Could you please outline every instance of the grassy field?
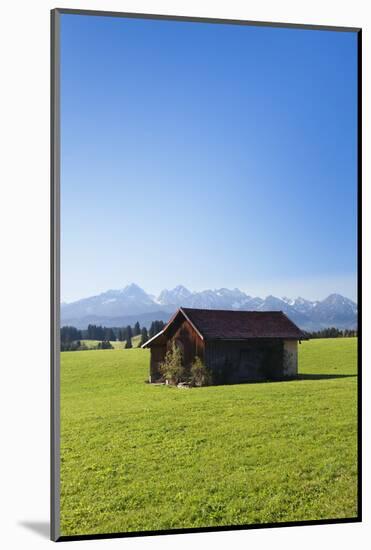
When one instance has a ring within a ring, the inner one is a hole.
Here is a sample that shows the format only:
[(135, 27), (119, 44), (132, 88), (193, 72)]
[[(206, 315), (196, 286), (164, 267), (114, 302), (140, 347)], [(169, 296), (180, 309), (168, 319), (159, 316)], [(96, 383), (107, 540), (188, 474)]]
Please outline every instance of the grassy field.
[[(83, 344), (90, 349), (96, 348), (100, 341), (98, 340), (94, 340), (82, 339), (81, 342)], [(125, 348), (126, 341), (111, 341), (111, 343), (114, 349), (119, 349), (121, 350)], [(138, 347), (141, 340), (141, 336), (137, 335), (132, 337), (132, 344), (133, 348)]]
[(357, 515), (357, 499), (356, 338), (306, 341), (299, 348), (300, 379), (293, 381), (185, 389), (147, 385), (149, 352), (143, 349), (62, 352), (61, 379), (61, 531), (63, 535), (167, 529), (352, 517)]

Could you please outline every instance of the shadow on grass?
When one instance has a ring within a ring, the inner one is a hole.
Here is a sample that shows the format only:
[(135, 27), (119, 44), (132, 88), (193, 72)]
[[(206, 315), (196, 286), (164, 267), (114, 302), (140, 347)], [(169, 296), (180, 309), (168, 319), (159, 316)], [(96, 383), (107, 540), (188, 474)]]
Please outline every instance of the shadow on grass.
[(271, 379), (253, 380), (244, 380), (239, 382), (235, 382), (220, 384), (214, 384), (214, 386), (221, 386), (226, 385), (230, 386), (232, 385), (257, 384), (261, 384), (283, 382), (291, 382), (303, 380), (320, 380), (339, 379), (353, 377), (357, 377), (357, 374), (299, 374), (297, 376)]
[(299, 374), (296, 379), (299, 380), (307, 380), (336, 379), (342, 378), (357, 377), (357, 375), (355, 374)]
[[(297, 376), (276, 378), (268, 378), (256, 380), (242, 380), (238, 382), (235, 381), (231, 382), (226, 381), (223, 383), (215, 383), (208, 386), (187, 386), (187, 389), (200, 390), (204, 388), (216, 387), (249, 385), (273, 383), (274, 384), (278, 382), (290, 382), (310, 380), (322, 380), (337, 379), (357, 377), (357, 374), (337, 374), (298, 374)], [(177, 389), (177, 386), (171, 384), (167, 385), (163, 383), (150, 383), (146, 380), (145, 383), (149, 383), (152, 386), (163, 386), (170, 389)]]

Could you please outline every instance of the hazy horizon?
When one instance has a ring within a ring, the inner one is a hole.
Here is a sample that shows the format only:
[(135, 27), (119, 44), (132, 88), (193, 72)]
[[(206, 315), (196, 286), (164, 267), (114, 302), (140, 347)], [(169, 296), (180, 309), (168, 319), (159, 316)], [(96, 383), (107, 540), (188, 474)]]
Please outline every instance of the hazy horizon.
[(162, 287), (159, 291), (152, 292), (132, 280), (131, 282), (121, 286), (104, 289), (93, 294), (84, 296), (71, 300), (61, 300), (61, 303), (66, 304), (73, 303), (73, 302), (99, 295), (111, 291), (116, 291), (121, 290), (132, 285), (136, 285), (143, 290), (149, 295), (157, 298), (163, 290), (172, 290), (179, 286), (185, 287), (188, 290), (193, 293), (209, 290), (214, 291), (224, 288), (231, 290), (237, 289), (253, 297), (259, 297), (264, 299), (271, 295), (272, 295), (278, 298), (286, 298), (293, 299), (301, 297), (311, 301), (320, 301), (326, 298), (331, 294), (339, 294), (357, 303), (357, 296), (352, 297), (343, 292), (335, 290), (327, 292), (323, 295), (314, 297), (299, 293), (294, 294), (278, 292), (270, 292), (264, 293), (258, 292), (254, 292), (250, 290), (237, 287), (228, 287), (222, 286), (196, 289), (190, 288), (186, 285), (179, 283), (170, 287)]
[(204, 24), (61, 14), (61, 300), (68, 303), (134, 282), (152, 295), (181, 284), (194, 291), (219, 288), (237, 288), (253, 296), (299, 296), (316, 301), (336, 292), (356, 301), (357, 266), (357, 33), (263, 27)]

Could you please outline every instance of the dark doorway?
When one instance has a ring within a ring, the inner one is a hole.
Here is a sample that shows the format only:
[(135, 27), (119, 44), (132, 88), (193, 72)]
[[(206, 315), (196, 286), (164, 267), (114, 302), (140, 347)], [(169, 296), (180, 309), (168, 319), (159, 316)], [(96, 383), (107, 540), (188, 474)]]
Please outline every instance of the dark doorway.
[(249, 349), (245, 350), (241, 350), (240, 354), (240, 358), (238, 374), (238, 378), (241, 380), (263, 380), (265, 377), (263, 369), (264, 358), (264, 354), (263, 350), (259, 349)]
[(282, 342), (278, 342), (268, 342), (260, 343), (240, 351), (240, 357), (238, 375), (239, 380), (254, 381), (272, 379), (276, 379), (282, 377), (283, 371), (283, 347)]

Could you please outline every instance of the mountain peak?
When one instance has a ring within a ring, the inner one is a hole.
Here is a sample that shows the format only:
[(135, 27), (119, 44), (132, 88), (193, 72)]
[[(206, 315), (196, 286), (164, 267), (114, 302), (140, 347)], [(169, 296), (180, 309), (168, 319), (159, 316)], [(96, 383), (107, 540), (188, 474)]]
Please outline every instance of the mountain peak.
[(284, 303), (284, 300), (280, 298), (276, 297), (272, 295), (268, 295), (265, 300), (267, 302), (281, 303), (280, 302)]
[(186, 292), (187, 294), (191, 294), (191, 293), (184, 285), (180, 285), (180, 284), (175, 287), (174, 287), (173, 291), (182, 292)]
[(338, 293), (333, 293), (329, 295), (324, 299), (326, 300), (333, 300), (331, 301), (338, 300), (343, 301), (348, 299)]
[(177, 285), (174, 289), (170, 290), (166, 289), (162, 290), (157, 299), (157, 303), (164, 305), (182, 305), (183, 301), (188, 299), (192, 294), (187, 288), (182, 285)]
[(330, 304), (340, 306), (353, 306), (356, 304), (351, 300), (343, 296), (338, 293), (333, 293), (329, 295), (325, 299), (320, 302), (323, 304)]
[(134, 283), (130, 283), (118, 291), (112, 291), (128, 297), (132, 296), (133, 297), (148, 297), (147, 293), (139, 286), (138, 285)]
[(145, 291), (135, 283), (131, 283), (127, 285), (121, 290), (129, 291), (132, 290), (139, 290), (143, 292)]

